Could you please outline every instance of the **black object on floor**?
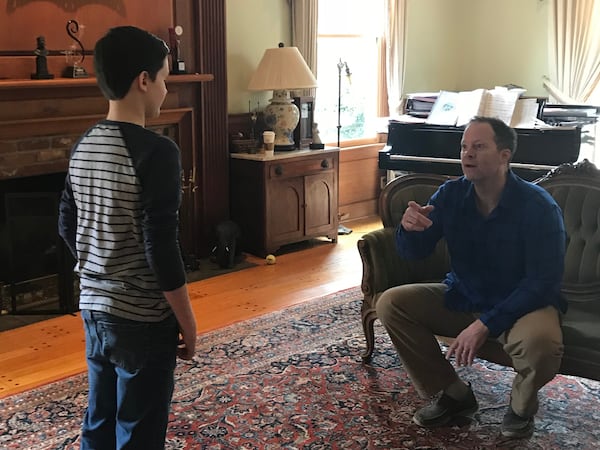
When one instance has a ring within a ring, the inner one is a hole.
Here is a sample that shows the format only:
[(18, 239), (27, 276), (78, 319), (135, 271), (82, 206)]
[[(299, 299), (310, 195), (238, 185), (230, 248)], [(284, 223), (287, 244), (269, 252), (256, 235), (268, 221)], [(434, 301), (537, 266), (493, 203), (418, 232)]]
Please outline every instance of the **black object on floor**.
[(347, 235), (352, 233), (352, 229), (348, 228), (343, 225), (339, 224), (341, 225), (338, 225), (338, 234), (341, 235)]

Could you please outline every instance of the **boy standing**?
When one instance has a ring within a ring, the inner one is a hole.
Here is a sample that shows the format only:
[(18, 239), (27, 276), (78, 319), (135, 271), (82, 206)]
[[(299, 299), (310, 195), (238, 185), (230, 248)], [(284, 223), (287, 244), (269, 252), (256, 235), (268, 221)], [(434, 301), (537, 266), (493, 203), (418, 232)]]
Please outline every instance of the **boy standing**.
[(184, 267), (178, 244), (178, 211), (181, 199), (181, 165), (179, 149), (171, 140), (145, 129), (146, 119), (158, 116), (167, 92), (165, 80), (168, 75), (168, 47), (161, 39), (143, 30), (129, 26), (111, 28), (95, 45), (94, 64), (98, 85), (109, 102), (108, 116), (86, 132), (73, 148), (60, 207), (59, 232), (77, 259), (76, 269), (80, 278), (80, 307), (85, 329), (89, 388), (88, 403), (81, 434), (81, 449), (163, 449), (173, 388), (176, 357), (189, 360), (195, 353), (196, 325), (187, 290)]

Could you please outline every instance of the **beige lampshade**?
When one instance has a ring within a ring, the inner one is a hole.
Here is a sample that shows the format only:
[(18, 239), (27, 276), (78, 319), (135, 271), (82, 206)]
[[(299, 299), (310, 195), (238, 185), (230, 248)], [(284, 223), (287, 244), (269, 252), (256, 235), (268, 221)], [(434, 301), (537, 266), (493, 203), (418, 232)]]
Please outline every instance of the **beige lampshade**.
[(317, 82), (313, 74), (300, 53), (297, 47), (281, 47), (275, 48), (267, 49), (264, 54), (248, 86), (249, 90), (263, 91), (264, 90), (282, 90), (312, 88), (317, 86)]

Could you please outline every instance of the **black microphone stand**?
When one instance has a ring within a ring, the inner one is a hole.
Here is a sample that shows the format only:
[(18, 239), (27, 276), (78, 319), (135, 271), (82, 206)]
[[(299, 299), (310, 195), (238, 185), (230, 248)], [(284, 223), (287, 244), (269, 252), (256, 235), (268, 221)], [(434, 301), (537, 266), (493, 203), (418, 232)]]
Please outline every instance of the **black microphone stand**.
[[(342, 62), (341, 57), (337, 65), (338, 71), (338, 114), (337, 137), (337, 147), (340, 147), (341, 116), (341, 91), (342, 69), (346, 66), (346, 73), (349, 77), (350, 72), (348, 66), (346, 62)], [(342, 235), (346, 235), (352, 233), (352, 229), (348, 228), (341, 224), (338, 224), (338, 234)]]
[(338, 109), (337, 114), (338, 118), (337, 131), (337, 146), (339, 149), (340, 143), (341, 120), (341, 86), (342, 74), (342, 70), (345, 64), (341, 59), (340, 59), (337, 65), (338, 71)]

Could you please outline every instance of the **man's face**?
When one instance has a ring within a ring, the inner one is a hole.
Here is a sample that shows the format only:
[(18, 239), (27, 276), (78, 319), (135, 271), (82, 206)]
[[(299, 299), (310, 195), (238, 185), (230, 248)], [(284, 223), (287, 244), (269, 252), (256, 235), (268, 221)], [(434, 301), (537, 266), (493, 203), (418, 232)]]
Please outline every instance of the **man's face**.
[(507, 170), (511, 154), (509, 149), (498, 149), (494, 139), (494, 132), (492, 127), (487, 123), (474, 122), (465, 129), (461, 143), (461, 164), (464, 176), (471, 181), (483, 181), (497, 177), (501, 177)]

